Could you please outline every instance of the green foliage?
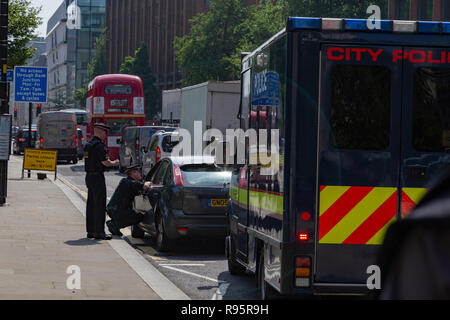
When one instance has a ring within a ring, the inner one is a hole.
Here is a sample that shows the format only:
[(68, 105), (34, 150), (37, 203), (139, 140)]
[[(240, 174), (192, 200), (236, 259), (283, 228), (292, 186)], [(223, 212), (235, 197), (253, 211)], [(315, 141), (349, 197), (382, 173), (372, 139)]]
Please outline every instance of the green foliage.
[(372, 4), (380, 6), (382, 17), (387, 17), (388, 0), (289, 0), (289, 13), (294, 16), (313, 17), (347, 18), (366, 18), (369, 16), (366, 12), (367, 8)]
[(106, 28), (96, 39), (94, 46), (94, 55), (92, 59), (87, 68), (89, 77), (90, 81), (91, 80), (100, 75), (106, 74), (107, 72), (106, 44)]
[(259, 5), (248, 7), (248, 18), (243, 23), (243, 27), (245, 31), (243, 38), (241, 39), (240, 52), (248, 51), (252, 51), (271, 37), (285, 27), (287, 17), (289, 8), (287, 0), (279, 0), (274, 3), (270, 0), (261, 0)]
[(26, 47), (29, 41), (37, 37), (36, 30), (43, 20), (38, 16), (41, 10), (41, 7), (33, 7), (30, 0), (10, 0), (9, 3), (8, 30), (8, 68), (13, 68), (16, 66), (25, 65), (26, 61), (32, 57), (36, 49)]
[(200, 14), (190, 20), (191, 32), (183, 37), (175, 38), (174, 44), (177, 61), (180, 68), (185, 74), (184, 85), (191, 85), (210, 80), (224, 81), (238, 79), (240, 74), (240, 53), (246, 51), (252, 51), (286, 26), (287, 16), (359, 18), (368, 18), (366, 11), (369, 5), (376, 4), (380, 6), (382, 18), (387, 16), (388, 0), (261, 0), (258, 5), (246, 7), (243, 0), (212, 0), (209, 12)]
[(74, 101), (79, 103), (80, 105), (84, 105), (86, 102), (88, 89), (87, 88), (87, 84), (85, 84), (82, 88), (74, 90), (73, 99)]
[(146, 110), (146, 119), (151, 119), (157, 114), (156, 105), (158, 104), (160, 97), (160, 91), (155, 85), (156, 80), (153, 74), (149, 61), (148, 49), (145, 43), (142, 43), (140, 47), (136, 52), (134, 57), (127, 56), (124, 61), (120, 68), (120, 73), (134, 75), (138, 76), (142, 79), (144, 88), (144, 94)]
[(217, 80), (221, 81), (235, 79), (239, 76), (240, 64), (239, 54), (237, 49), (241, 46), (241, 41), (245, 33), (243, 23), (247, 17), (247, 9), (245, 8), (243, 0), (212, 0), (210, 6), (210, 10), (206, 13), (199, 14), (190, 20), (191, 26), (191, 30), (189, 34), (181, 38), (177, 37), (174, 44), (177, 60), (179, 67), (187, 74), (183, 84), (190, 85), (210, 80)]

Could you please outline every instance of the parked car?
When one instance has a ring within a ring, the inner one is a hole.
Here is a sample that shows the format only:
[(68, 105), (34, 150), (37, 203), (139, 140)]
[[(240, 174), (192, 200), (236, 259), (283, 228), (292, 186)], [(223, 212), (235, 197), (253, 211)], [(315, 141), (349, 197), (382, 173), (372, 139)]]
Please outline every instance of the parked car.
[(160, 131), (154, 134), (146, 146), (142, 148), (143, 155), (142, 160), (142, 172), (145, 177), (158, 161), (167, 157), (170, 157), (174, 146), (178, 145), (178, 140), (179, 134), (177, 131), (169, 132), (165, 131)]
[(123, 168), (132, 165), (137, 164), (142, 165), (143, 154), (142, 147), (147, 145), (153, 135), (158, 131), (163, 130), (166, 132), (171, 132), (176, 130), (176, 127), (157, 126), (132, 126), (124, 129), (122, 136), (117, 142), (120, 144), (119, 154), (120, 166), (120, 171), (123, 171)]
[(197, 237), (220, 238), (224, 239), (228, 231), (225, 214), (229, 196), (229, 184), (231, 180), (231, 173), (216, 165), (213, 157), (171, 157), (162, 159), (154, 166), (144, 180), (152, 182), (152, 187), (147, 193), (135, 197), (134, 206), (136, 210), (146, 214), (145, 220), (136, 227), (132, 227), (132, 237), (143, 237), (145, 232), (155, 236), (157, 248), (160, 252), (170, 250), (178, 240), (187, 237)]
[[(24, 153), (25, 149), (29, 147), (28, 144), (28, 135), (29, 131), (28, 128), (22, 128), (17, 131), (17, 132), (13, 140), (13, 154), (20, 154)], [(31, 144), (30, 148), (35, 148), (36, 144), (36, 127), (32, 128), (32, 137)]]

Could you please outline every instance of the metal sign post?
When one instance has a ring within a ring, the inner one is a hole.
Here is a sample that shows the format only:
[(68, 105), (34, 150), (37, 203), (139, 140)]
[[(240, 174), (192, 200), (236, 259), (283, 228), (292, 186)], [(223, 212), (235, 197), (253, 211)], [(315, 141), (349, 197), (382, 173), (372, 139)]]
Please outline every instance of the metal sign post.
[[(6, 77), (7, 69), (7, 51), (8, 29), (8, 0), (0, 0), (0, 67), (1, 71), (0, 92), (0, 108), (1, 124), (0, 128), (1, 134), (0, 140), (2, 140), (0, 148), (1, 157), (0, 164), (0, 206), (6, 204), (7, 190), (7, 184), (8, 162), (10, 150), (10, 145), (11, 141), (10, 137), (11, 133), (11, 117), (8, 118), (9, 108)], [(4, 140), (9, 137), (9, 141)]]

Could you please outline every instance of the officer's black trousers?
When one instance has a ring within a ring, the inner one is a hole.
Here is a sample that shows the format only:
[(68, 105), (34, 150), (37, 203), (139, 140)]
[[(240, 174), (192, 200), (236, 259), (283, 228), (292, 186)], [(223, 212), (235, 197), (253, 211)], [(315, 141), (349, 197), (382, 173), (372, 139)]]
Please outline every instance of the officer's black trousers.
[(105, 230), (104, 232), (106, 213), (105, 215), (106, 199), (106, 191), (105, 178), (103, 173), (91, 172), (87, 172), (85, 180), (88, 191), (88, 195), (86, 211), (86, 221), (87, 233), (98, 235), (105, 235)]
[(108, 214), (111, 218), (116, 227), (120, 229), (123, 228), (130, 226), (135, 225), (142, 221), (144, 216), (141, 214), (132, 209), (117, 209), (117, 212), (114, 212), (108, 211)]

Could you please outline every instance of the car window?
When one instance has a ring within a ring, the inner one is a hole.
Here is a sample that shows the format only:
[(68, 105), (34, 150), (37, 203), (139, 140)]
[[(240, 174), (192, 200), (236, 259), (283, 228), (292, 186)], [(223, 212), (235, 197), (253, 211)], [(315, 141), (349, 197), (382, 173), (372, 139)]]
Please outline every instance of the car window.
[(162, 185), (164, 180), (164, 176), (169, 165), (170, 164), (166, 161), (163, 161), (160, 166), (160, 167), (152, 180), (152, 184), (157, 185)]
[(172, 166), (169, 162), (168, 168), (165, 175), (164, 180), (164, 185), (168, 185), (172, 184), (173, 180), (173, 173)]
[(170, 135), (166, 135), (168, 136), (164, 136), (162, 142), (162, 147), (163, 151), (168, 153), (172, 152), (172, 149), (180, 142), (178, 141), (172, 141), (172, 136)]
[(152, 181), (154, 177), (156, 172), (158, 171), (159, 167), (161, 164), (161, 162), (159, 162), (150, 170), (145, 179), (145, 181)]
[(231, 171), (225, 171), (221, 168), (214, 164), (191, 164), (185, 165), (180, 168), (182, 173), (183, 181), (185, 187), (222, 187), (231, 181)]
[(149, 150), (152, 151), (156, 151), (158, 144), (158, 136), (154, 136), (151, 141)]

